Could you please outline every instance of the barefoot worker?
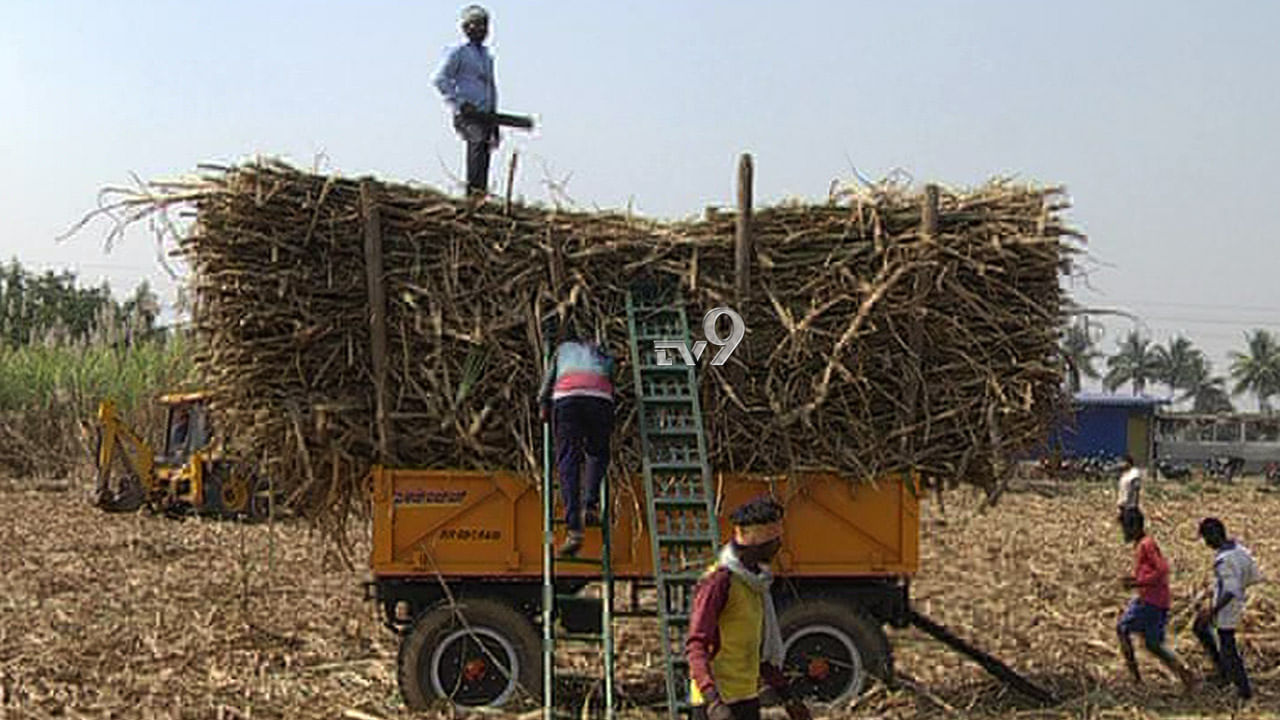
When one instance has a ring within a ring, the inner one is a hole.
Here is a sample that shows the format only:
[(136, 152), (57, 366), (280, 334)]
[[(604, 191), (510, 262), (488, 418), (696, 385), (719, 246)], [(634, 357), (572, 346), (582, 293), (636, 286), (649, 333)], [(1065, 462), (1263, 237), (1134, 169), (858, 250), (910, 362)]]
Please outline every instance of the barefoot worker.
[(1142, 683), (1131, 638), (1132, 634), (1139, 633), (1143, 635), (1145, 647), (1167, 667), (1177, 675), (1189, 693), (1194, 687), (1194, 679), (1189, 671), (1164, 644), (1169, 609), (1171, 604), (1170, 576), (1169, 566), (1154, 539), (1145, 533), (1143, 513), (1134, 508), (1121, 515), (1125, 541), (1134, 544), (1134, 569), (1132, 574), (1121, 579), (1126, 588), (1134, 589), (1138, 592), (1126, 608), (1117, 626), (1120, 645), (1129, 671), (1136, 685)]

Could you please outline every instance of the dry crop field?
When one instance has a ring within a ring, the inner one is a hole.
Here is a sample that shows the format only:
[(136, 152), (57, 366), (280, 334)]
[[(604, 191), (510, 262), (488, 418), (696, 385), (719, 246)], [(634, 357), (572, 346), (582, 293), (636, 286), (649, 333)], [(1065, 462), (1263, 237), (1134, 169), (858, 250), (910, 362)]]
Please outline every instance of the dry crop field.
[[(0, 484), (0, 718), (409, 718), (397, 698), (394, 670), (395, 640), (360, 596), (363, 569), (344, 570), (323, 541), (297, 525), (249, 526), (201, 520), (176, 521), (147, 515), (105, 515), (87, 506), (79, 492), (24, 481)], [(961, 489), (924, 508), (923, 566), (913, 590), (920, 609), (1069, 699), (1051, 712), (1030, 710), (967, 662), (913, 631), (892, 632), (904, 685), (892, 691), (878, 686), (840, 717), (1144, 717), (1231, 716), (1231, 699), (1207, 690), (1190, 699), (1180, 698), (1175, 683), (1139, 652), (1149, 685), (1140, 691), (1127, 685), (1111, 630), (1127, 595), (1115, 579), (1127, 570), (1130, 554), (1112, 523), (1111, 495), (1100, 488), (1074, 489), (1049, 497), (1029, 492), (1007, 495), (996, 509), (980, 514), (977, 497)], [(1174, 565), (1174, 596), (1185, 599), (1209, 569), (1210, 553), (1194, 536), (1201, 515), (1215, 512), (1251, 547), (1268, 576), (1280, 575), (1280, 494), (1263, 493), (1251, 482), (1227, 490), (1158, 484), (1146, 492), (1152, 530)], [(1270, 717), (1280, 706), (1280, 590), (1268, 584), (1254, 588), (1242, 636), (1258, 696), (1241, 717)], [(652, 690), (655, 677), (645, 666), (653, 646), (644, 626), (625, 626), (620, 646), (624, 689), (636, 693)], [(1193, 637), (1184, 632), (1176, 637), (1176, 650), (1202, 667)]]

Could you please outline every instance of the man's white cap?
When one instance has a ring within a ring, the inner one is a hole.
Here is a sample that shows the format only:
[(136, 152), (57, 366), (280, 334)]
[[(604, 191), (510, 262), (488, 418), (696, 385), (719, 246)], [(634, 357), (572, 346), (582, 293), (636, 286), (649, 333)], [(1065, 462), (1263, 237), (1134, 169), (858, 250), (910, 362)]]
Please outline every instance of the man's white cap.
[(479, 21), (483, 21), (487, 22), (489, 17), (487, 11), (482, 7), (478, 5), (470, 5), (463, 9), (461, 16), (461, 20), (463, 24), (467, 24), (471, 22)]

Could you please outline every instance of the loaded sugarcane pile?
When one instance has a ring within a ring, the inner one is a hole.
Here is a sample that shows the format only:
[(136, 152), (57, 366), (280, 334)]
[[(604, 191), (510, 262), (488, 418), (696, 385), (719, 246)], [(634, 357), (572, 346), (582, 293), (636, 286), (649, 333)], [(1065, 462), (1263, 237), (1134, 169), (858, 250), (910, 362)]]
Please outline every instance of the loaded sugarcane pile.
[[(621, 357), (613, 472), (632, 472), (639, 468), (625, 307), (626, 289), (639, 278), (680, 284), (697, 340), (704, 311), (731, 306), (745, 319), (746, 337), (723, 367), (700, 362), (703, 403), (714, 470), (775, 473), (833, 469), (858, 482), (910, 468), (935, 481), (997, 487), (1010, 454), (1043, 440), (1059, 406), (1060, 367), (1056, 352), (1062, 295), (1059, 283), (1080, 238), (1059, 217), (1066, 204), (1059, 190), (996, 182), (972, 191), (940, 193), (935, 226), (922, 222), (923, 194), (892, 186), (856, 188), (819, 205), (788, 205), (757, 210), (751, 219), (752, 265), (748, 297), (735, 296), (735, 214), (709, 212), (699, 221), (655, 222), (617, 213), (584, 213), (496, 203), (474, 208), (433, 190), (305, 173), (279, 163), (263, 161), (207, 171), (201, 178), (130, 200), (144, 210), (193, 203), (197, 219), (181, 246), (194, 271), (198, 362), (231, 438), (273, 472), (302, 510), (341, 513), (363, 498), (360, 479), (375, 460), (416, 467), (537, 470), (541, 433), (535, 398), (554, 319), (598, 331)], [(385, 302), (385, 351), (372, 347), (378, 302)], [(384, 271), (372, 281), (367, 272), (375, 245)], [(384, 377), (384, 417), (377, 417), (379, 377)]]

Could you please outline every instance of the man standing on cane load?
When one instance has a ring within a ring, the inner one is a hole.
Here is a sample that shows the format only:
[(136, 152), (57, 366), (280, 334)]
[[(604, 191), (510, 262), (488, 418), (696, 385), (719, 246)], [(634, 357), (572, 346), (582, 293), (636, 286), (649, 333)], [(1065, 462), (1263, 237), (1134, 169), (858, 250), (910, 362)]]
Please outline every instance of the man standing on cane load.
[(781, 632), (771, 592), (772, 576), (767, 565), (781, 547), (783, 507), (771, 499), (761, 497), (742, 506), (733, 513), (734, 538), (721, 551), (716, 564), (699, 582), (693, 604), (686, 650), (691, 680), (690, 694), (696, 718), (715, 720), (757, 720), (760, 716), (760, 685), (761, 679), (786, 702), (786, 711), (791, 720), (809, 720), (809, 712), (803, 702), (789, 698), (789, 684), (781, 669), (784, 659)]
[(1203, 520), (1199, 527), (1199, 534), (1207, 545), (1216, 551), (1213, 568), (1215, 579), (1212, 607), (1200, 609), (1194, 624), (1194, 631), (1215, 666), (1216, 672), (1215, 682), (1220, 685), (1234, 684), (1239, 698), (1245, 701), (1252, 697), (1251, 685), (1237, 644), (1236, 633), (1244, 608), (1247, 587), (1260, 581), (1261, 577), (1253, 557), (1245, 547), (1227, 536), (1224, 524), (1219, 519), (1211, 517)]
[(497, 107), (497, 94), (493, 58), (484, 44), (488, 34), (489, 14), (479, 5), (470, 5), (462, 11), (462, 29), (469, 41), (450, 50), (433, 82), (453, 112), (454, 126), (466, 144), (467, 195), (473, 200), (482, 200), (487, 192), (490, 155), (500, 142), (497, 124), (474, 117), (472, 113), (494, 113)]
[[(542, 420), (553, 419), (553, 431), (556, 443), (557, 469), (566, 514), (567, 538), (559, 552), (562, 557), (574, 557), (580, 549), (584, 538), (583, 525), (600, 525), (600, 490), (608, 465), (614, 412), (613, 359), (599, 344), (585, 341), (570, 327), (565, 341), (558, 346), (545, 372), (539, 396)], [(579, 480), (585, 456), (586, 491), (581, 495)]]

